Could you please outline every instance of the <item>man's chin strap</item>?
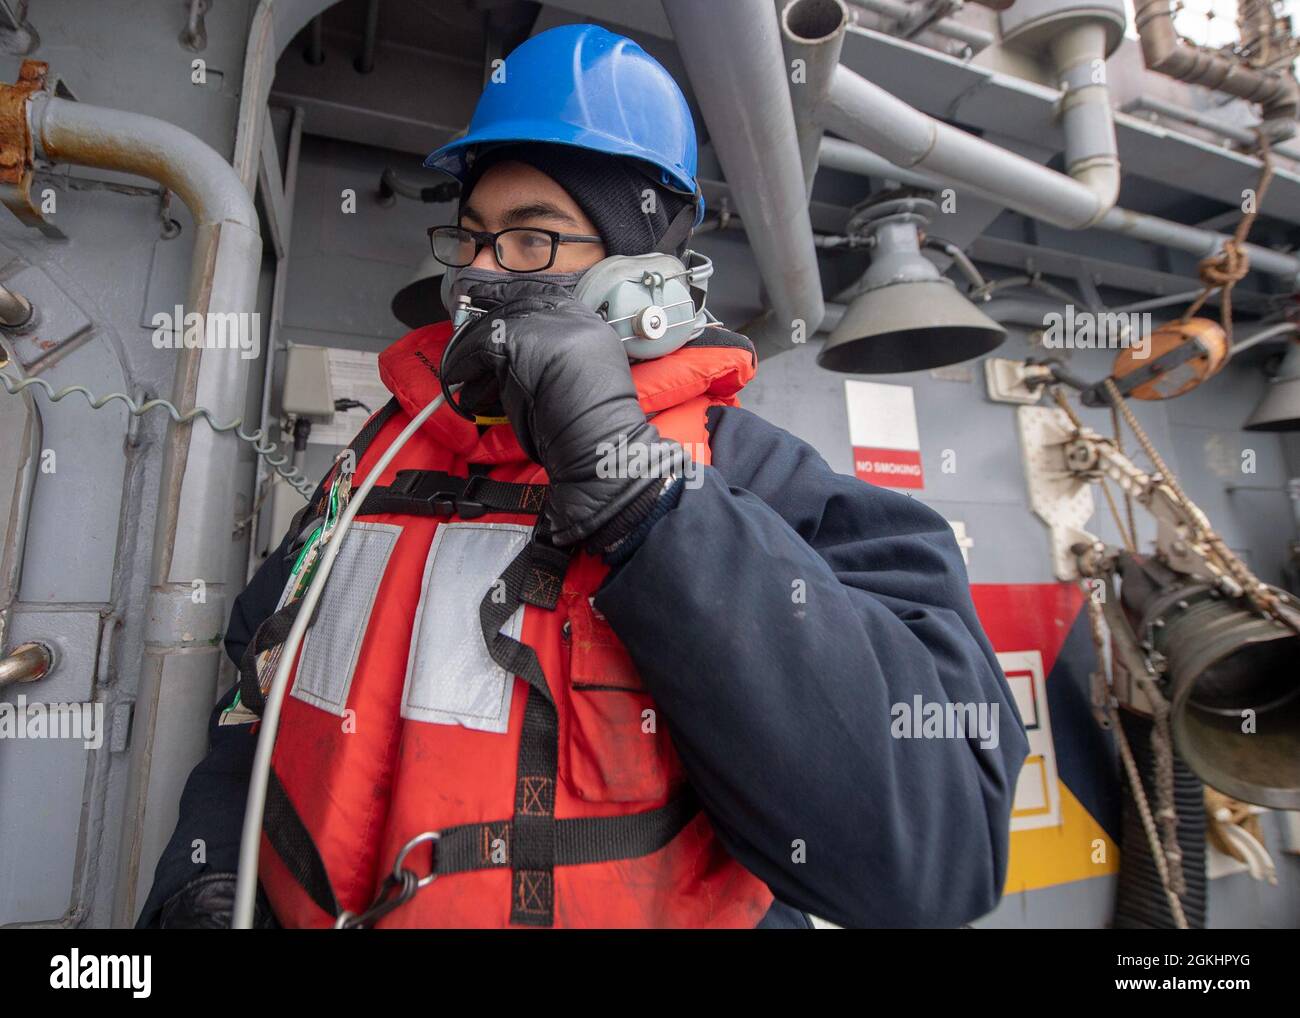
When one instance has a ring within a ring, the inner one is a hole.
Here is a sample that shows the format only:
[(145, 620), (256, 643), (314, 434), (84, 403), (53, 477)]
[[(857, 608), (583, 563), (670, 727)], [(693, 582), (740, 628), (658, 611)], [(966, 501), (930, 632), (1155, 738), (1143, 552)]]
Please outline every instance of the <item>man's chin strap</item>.
[(664, 253), (678, 257), (678, 250), (684, 246), (693, 232), (696, 204), (692, 202), (681, 209), (674, 217), (665, 233), (654, 250), (655, 253)]

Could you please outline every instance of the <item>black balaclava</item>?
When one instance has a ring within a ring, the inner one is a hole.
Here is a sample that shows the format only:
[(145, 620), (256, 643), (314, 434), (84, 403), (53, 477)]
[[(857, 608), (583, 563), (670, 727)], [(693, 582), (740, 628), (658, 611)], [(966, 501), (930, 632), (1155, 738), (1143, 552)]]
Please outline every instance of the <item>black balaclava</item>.
[[(492, 148), (479, 155), (462, 185), (461, 204), (465, 203), (478, 180), (489, 167), (503, 161), (518, 161), (531, 166), (555, 180), (587, 214), (603, 241), (608, 256), (645, 254), (655, 250), (678, 212), (693, 201), (690, 197), (670, 190), (645, 173), (639, 171), (627, 158), (568, 146), (542, 143), (519, 143)], [(654, 203), (646, 203), (646, 189), (654, 191)], [(686, 245), (684, 239), (675, 253), (679, 255)], [(646, 204), (653, 204), (653, 211), (645, 211)]]

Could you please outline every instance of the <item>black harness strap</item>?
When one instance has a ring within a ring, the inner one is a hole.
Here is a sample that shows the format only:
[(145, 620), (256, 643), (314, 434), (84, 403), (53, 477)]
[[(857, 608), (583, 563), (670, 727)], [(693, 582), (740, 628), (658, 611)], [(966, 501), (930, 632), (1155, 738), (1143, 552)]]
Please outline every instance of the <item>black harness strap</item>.
[(424, 516), (448, 516), (455, 514), (465, 519), (472, 519), (490, 512), (535, 515), (541, 511), (546, 491), (545, 485), (525, 484), (495, 480), (485, 475), (458, 476), (439, 471), (403, 470), (398, 472), (391, 485), (373, 488), (362, 504), (359, 515), (394, 513)]
[[(696, 815), (701, 807), (690, 788), (663, 807), (631, 815), (554, 821), (554, 866), (565, 866), (630, 859), (652, 854), (669, 844)], [(313, 902), (335, 919), (342, 913), (321, 857), (306, 826), (294, 808), (276, 774), (271, 772), (263, 824), (269, 843)], [(435, 848), (434, 872), (440, 876), (513, 865), (512, 850), (516, 842), (514, 818), (493, 822), (461, 825), (443, 830)], [(512, 894), (512, 922), (516, 920), (517, 892)]]
[(260, 654), (282, 644), (287, 637), (299, 610), (302, 601), (294, 601), (279, 609), (261, 623), (255, 633), (253, 639), (246, 647), (239, 666), (240, 680), (240, 701), (247, 709), (260, 716), (265, 708), (265, 700), (261, 687), (256, 660)]
[[(653, 853), (667, 845), (699, 811), (700, 805), (689, 789), (662, 807), (636, 814), (609, 817), (560, 820), (554, 821), (554, 866), (564, 866), (635, 858)], [(442, 830), (436, 849), (436, 872), (440, 875), (494, 868), (511, 864), (515, 838), (513, 820), (462, 825)]]
[(519, 746), (514, 811), (509, 832), (509, 859), (512, 871), (511, 923), (549, 927), (553, 922), (554, 881), (552, 872), (556, 863), (555, 783), (557, 778), (559, 737), (558, 712), (534, 649), (501, 632), (501, 628), (523, 603), (553, 611), (571, 555), (550, 543), (548, 518), (542, 511), (529, 541), (485, 595), (480, 605), (480, 619), (486, 646), (492, 659), (509, 673), (521, 678), (529, 685)]
[(310, 833), (290, 801), (274, 769), (270, 771), (263, 821), (263, 829), (270, 843), (294, 878), (319, 907), (333, 917), (338, 917), (340, 909), (324, 864)]

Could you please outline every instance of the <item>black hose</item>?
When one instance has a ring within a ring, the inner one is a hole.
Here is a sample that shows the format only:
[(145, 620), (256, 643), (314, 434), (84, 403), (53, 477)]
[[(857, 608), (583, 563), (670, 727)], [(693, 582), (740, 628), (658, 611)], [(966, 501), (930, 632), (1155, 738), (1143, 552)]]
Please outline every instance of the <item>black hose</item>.
[[(1176, 927), (1126, 774), (1123, 781), (1120, 866), (1113, 929), (1171, 929)], [(1207, 883), (1205, 871), (1206, 821), (1202, 782), (1176, 754), (1173, 762), (1175, 807), (1178, 818), (1178, 840), (1183, 854), (1182, 865), (1186, 889), (1181, 901), (1188, 928), (1204, 929), (1207, 906)], [(1152, 720), (1121, 710), (1120, 721), (1132, 751), (1152, 813), (1156, 811), (1155, 764), (1151, 744)]]

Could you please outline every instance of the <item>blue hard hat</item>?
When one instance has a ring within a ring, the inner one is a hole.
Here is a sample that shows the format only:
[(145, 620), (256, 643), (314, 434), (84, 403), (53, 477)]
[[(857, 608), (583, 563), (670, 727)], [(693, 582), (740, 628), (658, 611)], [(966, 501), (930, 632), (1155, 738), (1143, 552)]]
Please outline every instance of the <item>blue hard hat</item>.
[(662, 185), (695, 197), (697, 226), (703, 220), (704, 200), (696, 180), (697, 140), (689, 108), (680, 88), (667, 70), (633, 41), (591, 24), (576, 24), (552, 28), (524, 42), (505, 59), (503, 80), (489, 82), (480, 98), (466, 134), (432, 152), (423, 164), (464, 180), (478, 146), (512, 142), (534, 142), (567, 145), (639, 160), (655, 168)]

